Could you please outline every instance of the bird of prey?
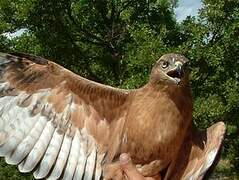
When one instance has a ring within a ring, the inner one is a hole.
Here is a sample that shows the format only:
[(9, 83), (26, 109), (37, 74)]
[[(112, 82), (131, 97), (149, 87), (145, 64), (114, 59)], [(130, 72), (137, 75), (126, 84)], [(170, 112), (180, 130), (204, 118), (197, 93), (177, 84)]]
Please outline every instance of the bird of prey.
[(150, 75), (149, 82), (144, 86), (138, 89), (130, 90), (119, 89), (97, 83), (81, 77), (53, 62), (37, 56), (19, 53), (6, 54), (0, 52), (0, 156), (3, 156), (8, 164), (17, 165), (20, 172), (33, 172), (34, 178), (39, 179), (45, 178), (52, 179), (78, 180), (105, 179), (124, 179), (117, 159), (121, 153), (129, 153), (140, 172), (145, 176), (151, 176), (163, 174), (164, 179), (201, 179), (213, 163), (219, 150), (225, 129), (223, 123), (216, 124), (206, 131), (193, 130), (192, 113), (193, 105), (188, 75), (186, 68), (188, 59), (179, 54), (165, 54), (155, 64)]

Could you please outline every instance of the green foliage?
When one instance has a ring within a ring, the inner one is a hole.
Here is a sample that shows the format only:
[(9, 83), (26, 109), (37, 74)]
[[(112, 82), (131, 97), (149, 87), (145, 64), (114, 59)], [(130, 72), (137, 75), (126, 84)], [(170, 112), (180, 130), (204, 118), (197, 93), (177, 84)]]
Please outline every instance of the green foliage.
[[(227, 124), (227, 134), (224, 145), (223, 163), (216, 171), (215, 178), (222, 172), (226, 174), (236, 174), (239, 167), (239, 137), (239, 49), (239, 0), (203, 0), (203, 5), (198, 18), (189, 17), (181, 23), (177, 23), (175, 17), (173, 9), (178, 3), (174, 0), (154, 0), (150, 1), (144, 0), (104, 0), (100, 1), (84, 0), (55, 1), (35, 0), (0, 0), (0, 51), (20, 51), (40, 55), (52, 59), (75, 72), (90, 79), (107, 84), (124, 88), (135, 88), (144, 85), (148, 78), (153, 63), (163, 54), (170, 52), (176, 52), (184, 54), (190, 59), (191, 75), (191, 81), (195, 104), (194, 109), (194, 121), (197, 126), (204, 128), (221, 119)], [(10, 178), (11, 173), (15, 179), (22, 177), (15, 169), (8, 166), (3, 169), (4, 164), (1, 160), (0, 177)], [(28, 29), (23, 35), (10, 39), (6, 38), (3, 33), (16, 31), (23, 28)], [(32, 176), (26, 176), (27, 180)]]
[(238, 75), (239, 69), (239, 42), (238, 38), (239, 30), (239, 2), (235, 0), (228, 1), (222, 0), (218, 1), (208, 0), (204, 0), (204, 4), (201, 10), (199, 19), (197, 20), (190, 18), (183, 22), (182, 29), (188, 34), (188, 39), (179, 47), (192, 61), (191, 68), (192, 66), (192, 82), (193, 92), (195, 99), (195, 104), (194, 119), (197, 125), (204, 128), (216, 121), (223, 120), (227, 126), (227, 135), (225, 141), (224, 152), (224, 156), (230, 159), (234, 169), (235, 170), (239, 168), (239, 156), (238, 145), (239, 141), (238, 137), (239, 131), (239, 73)]
[(6, 165), (6, 164), (3, 158), (1, 158), (0, 161), (0, 179), (3, 180), (22, 180), (22, 179), (26, 180), (30, 180), (34, 179), (32, 175), (30, 173), (26, 174), (24, 174), (24, 175), (20, 173), (17, 169), (17, 167), (13, 166)]

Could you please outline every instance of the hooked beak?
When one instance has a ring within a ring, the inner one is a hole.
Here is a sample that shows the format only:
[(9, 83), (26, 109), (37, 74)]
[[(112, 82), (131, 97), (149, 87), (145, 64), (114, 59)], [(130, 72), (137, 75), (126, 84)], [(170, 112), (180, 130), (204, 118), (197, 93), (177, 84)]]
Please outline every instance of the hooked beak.
[(183, 65), (180, 61), (180, 63), (176, 63), (176, 71), (178, 75), (178, 78), (182, 78), (184, 75)]
[(168, 72), (167, 71), (167, 75), (173, 78), (179, 78), (179, 79), (183, 77), (184, 76), (184, 72), (183, 63), (179, 61), (178, 60), (175, 64), (175, 68), (171, 70)]
[(185, 67), (187, 63), (182, 63), (181, 61), (177, 61), (175, 64), (175, 68), (174, 68), (166, 73), (168, 74), (166, 75), (170, 76), (170, 77), (175, 83), (175, 84), (179, 85), (181, 82), (181, 81), (185, 74)]

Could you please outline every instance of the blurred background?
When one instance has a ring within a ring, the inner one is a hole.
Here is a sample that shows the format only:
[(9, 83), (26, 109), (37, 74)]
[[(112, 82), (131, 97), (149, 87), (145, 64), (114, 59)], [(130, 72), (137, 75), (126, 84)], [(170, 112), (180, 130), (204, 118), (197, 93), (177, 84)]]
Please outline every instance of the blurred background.
[[(0, 52), (23, 52), (38, 55), (52, 60), (77, 73), (86, 78), (102, 83), (122, 88), (138, 88), (147, 82), (152, 65), (161, 55), (171, 52), (175, 52), (183, 54), (190, 59), (191, 83), (194, 99), (194, 121), (197, 127), (205, 128), (218, 121), (224, 121), (227, 127), (227, 131), (223, 149), (222, 159), (210, 179), (239, 179), (239, 55), (239, 0), (123, 0), (20, 0), (0, 0)], [(30, 174), (23, 175), (17, 172), (16, 167), (7, 166), (1, 158), (0, 165), (0, 179), (18, 180), (23, 179), (33, 179)]]

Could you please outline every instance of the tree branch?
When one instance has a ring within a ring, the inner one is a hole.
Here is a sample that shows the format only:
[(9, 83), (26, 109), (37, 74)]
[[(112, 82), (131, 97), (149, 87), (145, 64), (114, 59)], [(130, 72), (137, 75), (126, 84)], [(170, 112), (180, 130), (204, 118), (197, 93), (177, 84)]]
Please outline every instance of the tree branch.
[(82, 27), (77, 24), (79, 24), (72, 15), (72, 12), (70, 6), (68, 6), (67, 10), (67, 14), (72, 23), (76, 28), (78, 30), (83, 33), (86, 39), (87, 39), (88, 36), (90, 38), (89, 41), (90, 42), (100, 45), (107, 47), (108, 47), (108, 43), (96, 35), (90, 32), (88, 31), (90, 30), (86, 30), (82, 28)]

